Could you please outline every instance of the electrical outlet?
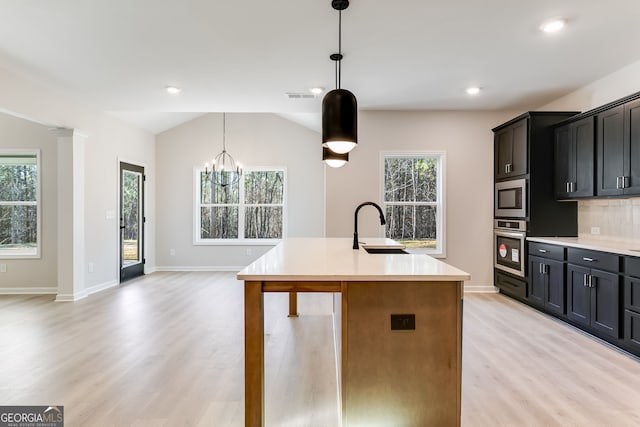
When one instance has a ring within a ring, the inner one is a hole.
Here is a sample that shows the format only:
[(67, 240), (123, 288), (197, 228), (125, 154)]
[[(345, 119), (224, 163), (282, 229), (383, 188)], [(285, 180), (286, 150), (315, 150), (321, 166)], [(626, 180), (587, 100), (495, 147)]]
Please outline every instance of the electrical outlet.
[(600, 227), (591, 227), (591, 229), (590, 231), (592, 235), (599, 235), (600, 233)]
[(391, 330), (415, 330), (415, 314), (391, 314)]
[(88, 271), (89, 273), (93, 273), (94, 271), (94, 263), (92, 262), (91, 261), (88, 265)]
[(171, 248), (169, 251), (170, 256), (175, 256), (176, 253), (174, 248)]
[(0, 264), (0, 273), (6, 273), (7, 271), (7, 265), (5, 264)]

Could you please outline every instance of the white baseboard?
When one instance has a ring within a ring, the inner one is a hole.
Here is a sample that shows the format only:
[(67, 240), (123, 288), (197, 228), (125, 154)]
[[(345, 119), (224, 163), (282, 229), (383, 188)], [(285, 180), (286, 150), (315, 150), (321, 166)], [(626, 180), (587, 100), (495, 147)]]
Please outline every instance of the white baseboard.
[(155, 271), (162, 272), (194, 272), (199, 271), (214, 272), (221, 271), (219, 272), (234, 271), (239, 271), (246, 267), (244, 266), (159, 266), (155, 268)]
[(58, 302), (73, 302), (86, 298), (88, 295), (87, 291), (83, 289), (83, 291), (72, 294), (58, 294), (56, 297), (55, 301)]
[(145, 264), (144, 270), (144, 274), (151, 274), (157, 271), (157, 268), (155, 266), (151, 267), (147, 267)]
[(40, 295), (57, 294), (57, 287), (53, 286), (48, 286), (44, 287), (24, 287), (0, 288), (0, 295)]
[(112, 281), (107, 282), (100, 284), (94, 285), (86, 289), (85, 291), (87, 295), (91, 295), (104, 290), (112, 288), (117, 287), (119, 283), (118, 283), (117, 279)]
[(499, 289), (492, 285), (472, 285), (465, 283), (464, 290), (465, 293), (497, 293)]

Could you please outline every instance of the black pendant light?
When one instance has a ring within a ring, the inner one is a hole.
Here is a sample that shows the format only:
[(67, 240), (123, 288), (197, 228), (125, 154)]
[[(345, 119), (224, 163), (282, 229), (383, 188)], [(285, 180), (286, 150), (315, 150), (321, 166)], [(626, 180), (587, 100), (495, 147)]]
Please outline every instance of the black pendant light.
[(322, 147), (322, 160), (329, 166), (333, 168), (338, 168), (344, 165), (349, 159), (349, 153), (339, 154), (332, 151), (326, 147)]
[(322, 145), (337, 154), (343, 154), (347, 153), (353, 149), (357, 143), (357, 102), (354, 94), (347, 90), (340, 87), (341, 81), (341, 61), (343, 57), (341, 50), (341, 11), (346, 9), (349, 5), (349, 0), (332, 0), (332, 7), (339, 12), (339, 46), (338, 53), (331, 54), (330, 59), (335, 62), (336, 74), (336, 89), (330, 91), (325, 95), (322, 105)]

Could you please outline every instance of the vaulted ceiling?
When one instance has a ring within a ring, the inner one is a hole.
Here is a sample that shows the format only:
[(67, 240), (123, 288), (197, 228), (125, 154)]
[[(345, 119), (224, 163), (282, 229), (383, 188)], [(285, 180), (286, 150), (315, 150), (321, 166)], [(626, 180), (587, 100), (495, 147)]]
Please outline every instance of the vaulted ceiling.
[[(331, 0), (257, 0), (237, 1), (197, 0), (0, 0), (0, 65), (66, 91), (155, 132), (206, 111), (274, 112), (311, 121), (319, 117), (322, 95), (313, 99), (288, 99), (285, 92), (307, 93), (310, 87), (335, 87), (334, 65), (328, 56), (338, 49), (338, 12), (331, 8)], [(510, 0), (402, 0), (398, 1), (354, 0), (343, 14), (343, 43), (342, 86), (354, 92), (362, 110), (468, 110), (531, 109), (640, 59), (637, 43), (640, 38), (640, 3), (636, 0), (540, 0), (527, 2)], [(565, 31), (546, 35), (538, 29), (542, 22), (555, 16), (568, 19)], [(478, 96), (468, 96), (464, 90), (471, 85), (483, 88)], [(163, 89), (169, 84), (182, 88), (180, 95), (170, 95)]]

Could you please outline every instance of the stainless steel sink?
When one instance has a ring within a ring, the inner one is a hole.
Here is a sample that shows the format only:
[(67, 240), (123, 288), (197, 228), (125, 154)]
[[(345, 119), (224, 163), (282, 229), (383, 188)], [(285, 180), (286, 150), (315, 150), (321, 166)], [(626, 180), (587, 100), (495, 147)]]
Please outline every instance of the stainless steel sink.
[(407, 254), (410, 253), (401, 248), (370, 248), (366, 247), (364, 248), (368, 253), (373, 254)]

